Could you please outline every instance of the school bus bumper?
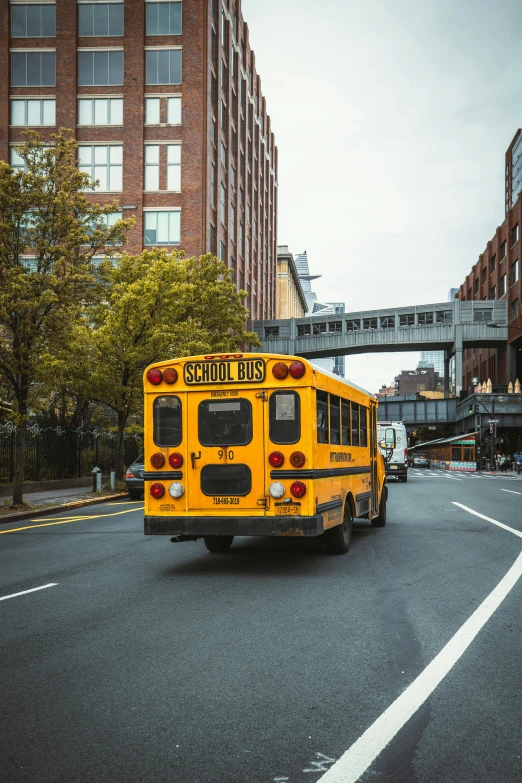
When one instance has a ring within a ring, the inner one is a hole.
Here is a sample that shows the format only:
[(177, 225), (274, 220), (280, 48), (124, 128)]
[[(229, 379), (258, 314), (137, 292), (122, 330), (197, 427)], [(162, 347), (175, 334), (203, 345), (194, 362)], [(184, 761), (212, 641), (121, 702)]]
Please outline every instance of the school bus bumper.
[(289, 517), (273, 516), (171, 516), (167, 517), (159, 516), (144, 516), (144, 535), (162, 535), (200, 537), (211, 535), (255, 536), (270, 536), (313, 537), (322, 535), (324, 531), (323, 516), (319, 514), (312, 516), (293, 516)]

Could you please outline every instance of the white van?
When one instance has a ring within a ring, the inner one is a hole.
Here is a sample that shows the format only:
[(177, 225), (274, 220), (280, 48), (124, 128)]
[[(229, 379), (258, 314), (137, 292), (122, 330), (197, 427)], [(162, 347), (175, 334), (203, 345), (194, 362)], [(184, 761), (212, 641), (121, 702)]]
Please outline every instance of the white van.
[[(387, 476), (394, 475), (402, 481), (407, 482), (408, 473), (407, 456), (407, 439), (406, 428), (403, 422), (388, 422), (378, 421), (378, 437), (379, 447), (385, 461)], [(386, 443), (386, 449), (380, 446), (381, 443)]]

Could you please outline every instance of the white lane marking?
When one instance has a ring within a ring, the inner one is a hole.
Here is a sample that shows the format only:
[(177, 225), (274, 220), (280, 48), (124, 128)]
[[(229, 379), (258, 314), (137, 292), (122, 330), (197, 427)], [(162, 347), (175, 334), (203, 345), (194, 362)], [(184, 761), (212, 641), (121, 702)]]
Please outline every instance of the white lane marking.
[(500, 492), (501, 491), (508, 492), (508, 493), (520, 495), (522, 494), (521, 492), (518, 492), (501, 488)]
[(1, 597), (0, 596), (0, 601), (1, 601), (16, 597), (37, 591), (49, 588), (53, 586), (57, 586), (57, 583), (49, 583), (49, 584), (23, 591), (13, 594)]
[(407, 722), (417, 711), (454, 666), (483, 627), (522, 576), (522, 552), (499, 583), (424, 670), (392, 704), (380, 716), (319, 780), (318, 783), (355, 783)]
[(522, 538), (522, 532), (519, 531), (498, 521), (488, 517), (458, 502), (452, 501), (453, 504), (472, 514), (489, 522), (499, 527), (508, 531), (521, 538)]

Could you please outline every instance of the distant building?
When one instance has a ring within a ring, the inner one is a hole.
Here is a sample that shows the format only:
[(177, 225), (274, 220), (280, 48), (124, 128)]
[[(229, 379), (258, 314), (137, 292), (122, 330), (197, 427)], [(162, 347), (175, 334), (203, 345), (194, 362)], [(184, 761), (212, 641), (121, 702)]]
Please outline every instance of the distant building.
[(304, 316), (308, 309), (308, 305), (293, 257), (287, 246), (277, 246), (277, 275), (276, 298), (276, 319), (300, 318)]
[(418, 367), (433, 367), (440, 377), (444, 379), (444, 351), (421, 351), (421, 358)]
[(381, 397), (396, 396), (398, 393), (397, 387), (395, 383), (393, 383), (388, 386), (387, 387), (384, 383), (376, 394), (377, 397)]
[(517, 201), (518, 196), (522, 190), (522, 131), (518, 129), (513, 139), (506, 152), (505, 159), (505, 216)]
[(443, 380), (433, 367), (423, 367), (419, 365), (416, 370), (403, 370), (400, 375), (394, 377), (398, 395), (411, 395), (417, 393), (443, 391)]

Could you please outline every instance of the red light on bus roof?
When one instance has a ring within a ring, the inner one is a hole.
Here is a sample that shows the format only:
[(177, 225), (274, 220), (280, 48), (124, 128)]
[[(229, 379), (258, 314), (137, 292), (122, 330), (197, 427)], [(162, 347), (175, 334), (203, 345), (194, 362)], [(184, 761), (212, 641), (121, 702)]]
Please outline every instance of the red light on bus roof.
[(147, 373), (147, 379), (151, 384), (156, 385), (160, 384), (163, 378), (162, 371), (156, 368), (151, 368)]
[(169, 455), (168, 462), (172, 468), (180, 468), (183, 464), (183, 460), (184, 462), (183, 456), (179, 453), (176, 452)]
[(159, 483), (155, 483), (151, 485), (150, 489), (150, 493), (154, 498), (158, 499), (162, 498), (165, 492), (165, 489), (163, 484)]
[(299, 498), (303, 497), (306, 493), (306, 487), (304, 483), (300, 481), (294, 481), (290, 487), (290, 492), (294, 497)]
[(161, 453), (158, 452), (151, 455), (150, 460), (151, 465), (155, 468), (158, 469), (163, 467), (165, 463), (165, 456)]
[(173, 384), (177, 381), (178, 377), (178, 371), (174, 368), (168, 368), (163, 371), (163, 381), (168, 384)]
[(284, 462), (284, 456), (280, 451), (275, 451), (270, 454), (268, 459), (271, 466), (277, 468), (281, 466)]
[(305, 463), (306, 458), (303, 452), (299, 451), (296, 451), (291, 454), (290, 458), (290, 462), (292, 466), (298, 468), (302, 467)]
[(289, 368), (289, 372), (292, 377), (296, 379), (302, 378), (306, 370), (305, 365), (299, 361), (295, 361), (291, 363)]
[(286, 378), (288, 374), (288, 366), (283, 362), (277, 362), (272, 369), (273, 376), (278, 380), (282, 380)]

